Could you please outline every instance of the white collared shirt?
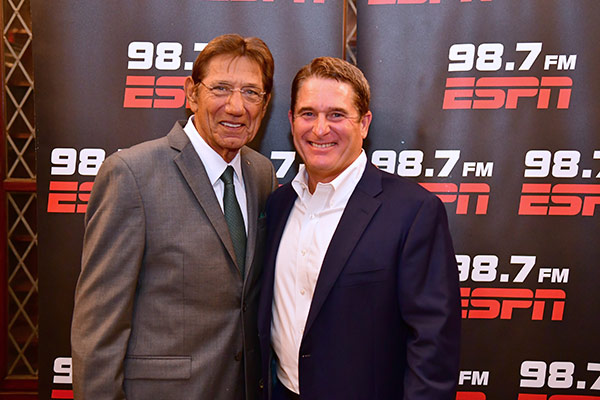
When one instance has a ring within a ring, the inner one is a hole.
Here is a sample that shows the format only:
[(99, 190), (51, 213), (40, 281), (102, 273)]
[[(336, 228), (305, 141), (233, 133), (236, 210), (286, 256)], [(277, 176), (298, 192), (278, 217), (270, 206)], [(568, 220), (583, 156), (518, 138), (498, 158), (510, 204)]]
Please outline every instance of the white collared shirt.
[(278, 359), (277, 376), (286, 387), (295, 393), (299, 393), (298, 363), (300, 346), (318, 276), (327, 250), (347, 203), (366, 167), (367, 159), (363, 149), (358, 158), (336, 178), (328, 183), (318, 183), (312, 195), (309, 190), (305, 167), (301, 166), (298, 173), (292, 182), (292, 186), (298, 195), (287, 221), (278, 250), (276, 261), (273, 302), (272, 308), (271, 343)]
[(245, 225), (246, 233), (248, 235), (248, 223), (246, 194), (241, 165), (241, 157), (239, 151), (229, 164), (223, 158), (210, 147), (198, 132), (193, 122), (194, 115), (191, 115), (183, 129), (190, 140), (204, 166), (220, 206), (224, 211), (223, 201), (224, 183), (220, 178), (224, 172), (227, 166), (231, 165), (234, 170), (234, 184), (236, 196), (241, 209)]

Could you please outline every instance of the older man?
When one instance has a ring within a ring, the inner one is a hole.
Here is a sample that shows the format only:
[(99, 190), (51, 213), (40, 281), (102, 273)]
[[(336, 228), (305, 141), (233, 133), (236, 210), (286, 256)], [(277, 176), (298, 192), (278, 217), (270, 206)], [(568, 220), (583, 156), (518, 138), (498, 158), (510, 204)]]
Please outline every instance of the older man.
[(264, 399), (342, 400), (453, 400), (458, 373), (460, 317), (458, 274), (444, 206), (438, 198), (412, 181), (380, 171), (368, 162), (362, 146), (371, 122), (369, 85), (360, 70), (343, 60), (325, 57), (316, 59), (299, 71), (292, 84), (292, 98), (289, 116), (294, 144), (305, 163), (292, 182), (283, 186), (274, 193), (267, 204), (268, 234), (263, 286), (259, 310), (259, 329), (264, 379), (271, 379), (271, 365), (276, 364), (276, 380), (265, 393)]
[(191, 76), (185, 80), (185, 91), (193, 114), (187, 122), (179, 120), (165, 137), (137, 145), (109, 156), (99, 171), (88, 205), (81, 274), (77, 285), (72, 330), (73, 376), (75, 398), (79, 400), (151, 399), (240, 400), (257, 398), (260, 372), (256, 323), (258, 288), (265, 231), (261, 214), (268, 196), (277, 185), (272, 165), (268, 159), (245, 146), (256, 134), (268, 105), (273, 84), (273, 58), (266, 44), (258, 38), (244, 38), (238, 35), (226, 35), (214, 38), (198, 56)]

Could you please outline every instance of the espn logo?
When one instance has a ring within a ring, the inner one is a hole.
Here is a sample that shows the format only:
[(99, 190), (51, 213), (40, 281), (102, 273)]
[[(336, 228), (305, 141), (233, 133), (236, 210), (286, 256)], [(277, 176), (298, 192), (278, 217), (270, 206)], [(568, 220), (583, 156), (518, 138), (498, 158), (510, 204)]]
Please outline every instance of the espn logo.
[(153, 76), (127, 76), (124, 97), (123, 108), (180, 108), (184, 106), (188, 107), (184, 89), (185, 76), (162, 76), (157, 78)]
[(523, 184), (518, 213), (520, 215), (550, 215), (573, 216), (577, 215), (588, 216), (594, 216), (597, 205), (600, 205), (600, 184)]
[[(538, 289), (534, 290), (519, 288), (515, 289), (511, 288), (477, 288), (473, 289), (464, 287), (460, 289), (461, 295), (462, 319), (469, 319), (512, 319), (514, 311), (520, 309), (531, 309), (531, 320), (543, 320), (545, 316), (550, 316), (551, 321), (559, 321), (563, 319), (566, 295), (565, 291), (558, 289)], [(549, 315), (545, 315), (546, 304), (552, 305), (550, 309)]]
[(471, 196), (475, 197), (474, 210), (476, 215), (483, 215), (487, 214), (488, 208), (490, 188), (488, 184), (480, 183), (462, 183), (458, 185), (450, 183), (420, 183), (421, 186), (435, 194), (445, 203), (452, 203), (456, 202), (456, 214), (460, 215), (464, 215), (468, 214), (469, 207)]
[(84, 182), (80, 183), (76, 181), (51, 181), (49, 187), (47, 213), (85, 213), (87, 208), (87, 203), (89, 199), (93, 184), (93, 182)]
[[(473, 77), (463, 77), (459, 78), (447, 78), (442, 109), (516, 109), (521, 98), (537, 98), (537, 109), (549, 109), (552, 92), (557, 93), (557, 98), (554, 103), (557, 109), (568, 109), (570, 104), (572, 79), (568, 77), (542, 77), (541, 80), (535, 77), (484, 77), (477, 79)], [(527, 102), (522, 99), (521, 103)]]

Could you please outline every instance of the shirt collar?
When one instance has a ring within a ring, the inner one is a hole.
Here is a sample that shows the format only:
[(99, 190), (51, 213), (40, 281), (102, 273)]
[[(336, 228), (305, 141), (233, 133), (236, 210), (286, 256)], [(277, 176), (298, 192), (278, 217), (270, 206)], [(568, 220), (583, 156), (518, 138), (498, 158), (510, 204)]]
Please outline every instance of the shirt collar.
[(227, 166), (231, 165), (235, 172), (234, 180), (241, 183), (242, 179), (241, 157), (239, 150), (230, 163), (225, 162), (225, 160), (207, 144), (203, 137), (198, 132), (193, 122), (194, 118), (193, 114), (188, 120), (184, 128), (184, 131), (189, 138), (194, 148), (201, 160), (204, 166), (210, 181), (213, 186), (217, 183)]
[(315, 191), (311, 196), (308, 186), (308, 177), (305, 165), (301, 165), (298, 172), (293, 180), (291, 184), (301, 201), (305, 201), (311, 197), (319, 191), (325, 190), (332, 191), (328, 202), (330, 206), (335, 206), (340, 202), (344, 204), (348, 199), (358, 183), (366, 167), (367, 159), (364, 149), (361, 149), (360, 155), (339, 175), (333, 181), (326, 183), (318, 182)]

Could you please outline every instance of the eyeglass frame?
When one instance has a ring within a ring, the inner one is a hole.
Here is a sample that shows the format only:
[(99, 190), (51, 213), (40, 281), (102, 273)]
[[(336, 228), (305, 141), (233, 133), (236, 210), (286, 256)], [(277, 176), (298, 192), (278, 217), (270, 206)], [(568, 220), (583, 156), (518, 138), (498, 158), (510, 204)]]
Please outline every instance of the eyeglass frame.
[[(207, 85), (201, 81), (198, 81), (197, 85), (198, 84), (203, 86), (214, 96), (218, 98), (227, 98), (231, 96), (235, 92), (239, 92), (243, 100), (251, 104), (260, 104), (264, 99), (266, 91), (258, 92), (252, 88), (234, 88), (230, 86), (222, 84), (213, 86), (212, 87)], [(248, 95), (248, 91), (255, 91), (258, 97), (257, 101), (253, 101), (245, 96), (245, 94)], [(222, 87), (225, 93), (214, 92), (218, 87)]]

